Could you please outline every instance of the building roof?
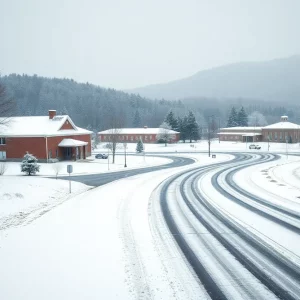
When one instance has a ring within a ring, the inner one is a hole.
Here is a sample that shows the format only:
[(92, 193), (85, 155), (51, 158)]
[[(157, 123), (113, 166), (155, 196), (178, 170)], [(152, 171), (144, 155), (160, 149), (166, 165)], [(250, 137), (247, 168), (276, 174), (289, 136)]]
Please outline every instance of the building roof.
[(221, 132), (217, 134), (220, 135), (234, 135), (249, 136), (259, 136), (263, 134), (259, 133), (253, 133), (237, 132)]
[(64, 139), (57, 145), (60, 147), (74, 147), (86, 145), (89, 143), (83, 141), (72, 139)]
[[(100, 134), (113, 134), (114, 132), (120, 134), (160, 134), (162, 129), (160, 128), (121, 128), (119, 129), (110, 129), (103, 131), (97, 133)], [(175, 134), (180, 132), (178, 132), (173, 130), (169, 130), (170, 135), (171, 134)]]
[[(76, 126), (68, 115), (60, 115), (52, 117), (54, 118), (49, 120), (49, 116), (37, 116), (15, 117), (11, 117), (7, 123), (0, 125), (0, 132), (0, 136), (9, 137), (38, 137), (65, 136), (72, 135), (91, 134), (92, 132), (81, 128)], [(67, 120), (70, 123), (74, 129), (61, 129)], [(0, 117), (0, 124), (2, 120), (8, 120)]]
[(221, 128), (221, 130), (235, 130), (239, 131), (248, 130), (260, 130), (264, 127), (249, 127), (247, 126), (243, 127), (239, 126), (241, 127), (233, 127)]
[(263, 127), (263, 129), (299, 129), (300, 127), (300, 125), (293, 123), (285, 121), (284, 122), (280, 122)]

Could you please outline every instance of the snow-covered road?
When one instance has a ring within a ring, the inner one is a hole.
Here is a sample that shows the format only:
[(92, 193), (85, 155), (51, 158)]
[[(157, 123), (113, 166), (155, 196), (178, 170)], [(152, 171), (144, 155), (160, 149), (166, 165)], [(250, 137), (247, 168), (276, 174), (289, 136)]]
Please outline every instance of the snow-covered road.
[[(4, 299), (177, 299), (297, 299), (300, 295), (299, 280), (300, 276), (299, 223), (297, 216), (300, 212), (297, 200), (299, 169), (296, 158), (288, 165), (282, 157), (275, 161), (276, 155), (247, 153), (237, 155), (236, 161), (230, 161), (233, 157), (229, 154), (219, 155), (211, 166), (212, 160), (203, 155), (194, 165), (148, 173), (119, 180), (88, 191), (59, 206), (26, 226), (0, 231), (0, 296)], [(296, 214), (295, 218), (284, 214), (293, 209)], [(274, 186), (269, 187), (274, 179), (280, 192), (276, 193)], [(242, 164), (254, 166), (238, 170)], [(291, 181), (281, 174), (289, 174)], [(278, 196), (272, 202), (272, 193)], [(283, 199), (284, 189), (287, 196)], [(234, 189), (235, 184), (241, 189)], [(266, 201), (260, 204), (258, 200)]]

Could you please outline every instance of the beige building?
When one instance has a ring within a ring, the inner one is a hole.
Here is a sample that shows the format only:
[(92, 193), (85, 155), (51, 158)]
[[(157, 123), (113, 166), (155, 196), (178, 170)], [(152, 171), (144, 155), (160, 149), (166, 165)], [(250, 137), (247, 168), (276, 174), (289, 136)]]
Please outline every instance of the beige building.
[(282, 116), (280, 122), (263, 127), (239, 127), (221, 128), (219, 134), (220, 141), (228, 141), (251, 142), (258, 142), (260, 141), (279, 142), (286, 143), (284, 142), (295, 143), (300, 142), (300, 125), (293, 123), (289, 122), (287, 116)]

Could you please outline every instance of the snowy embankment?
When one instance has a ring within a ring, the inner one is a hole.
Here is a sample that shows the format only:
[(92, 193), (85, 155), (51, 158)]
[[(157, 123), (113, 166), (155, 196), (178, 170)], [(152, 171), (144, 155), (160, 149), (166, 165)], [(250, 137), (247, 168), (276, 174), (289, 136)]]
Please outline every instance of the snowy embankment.
[[(54, 177), (58, 172), (58, 179), (62, 175), (67, 175), (67, 164), (73, 164), (73, 171), (72, 175), (79, 175), (108, 172), (108, 160), (91, 159), (86, 162), (64, 162), (45, 164), (47, 163), (40, 163), (40, 172), (35, 176), (26, 176), (21, 174), (20, 163), (14, 162), (5, 162), (5, 173), (0, 178), (0, 229), (6, 229), (13, 226), (19, 226), (23, 224), (27, 224), (36, 218), (58, 205), (74, 196), (91, 188), (83, 184), (72, 182), (72, 195), (69, 194), (69, 183), (66, 181), (52, 179), (42, 178), (42, 176), (49, 176)], [(152, 157), (144, 157), (137, 155), (137, 156), (127, 156), (127, 169), (134, 168), (141, 168), (169, 163), (172, 161), (166, 158)], [(109, 172), (124, 170), (124, 157), (117, 155), (115, 159), (115, 164), (109, 163)]]
[(240, 171), (235, 175), (234, 179), (236, 183), (253, 194), (263, 198), (267, 201), (271, 202), (300, 214), (300, 157), (289, 155), (287, 158), (284, 154), (279, 161), (275, 161), (254, 166)]
[(21, 176), (0, 176), (0, 230), (7, 229), (11, 227), (16, 227), (28, 224), (56, 206), (80, 193), (87, 191), (90, 187), (80, 183), (74, 182), (72, 184), (72, 194), (69, 193), (69, 184), (67, 181), (50, 179), (39, 178), (34, 176), (29, 177)]

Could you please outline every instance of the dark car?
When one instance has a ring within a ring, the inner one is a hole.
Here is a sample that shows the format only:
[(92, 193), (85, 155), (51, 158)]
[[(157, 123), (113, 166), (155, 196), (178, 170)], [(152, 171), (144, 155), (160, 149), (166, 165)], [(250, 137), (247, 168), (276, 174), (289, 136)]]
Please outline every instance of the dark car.
[(101, 153), (95, 155), (96, 160), (97, 159), (107, 159), (108, 157), (108, 155), (106, 154), (99, 154)]
[(253, 144), (252, 143), (249, 147), (249, 149), (261, 149), (261, 146)]

